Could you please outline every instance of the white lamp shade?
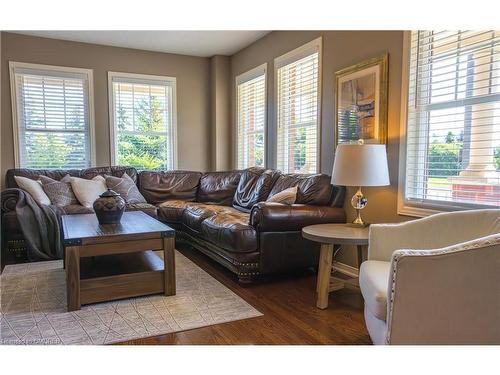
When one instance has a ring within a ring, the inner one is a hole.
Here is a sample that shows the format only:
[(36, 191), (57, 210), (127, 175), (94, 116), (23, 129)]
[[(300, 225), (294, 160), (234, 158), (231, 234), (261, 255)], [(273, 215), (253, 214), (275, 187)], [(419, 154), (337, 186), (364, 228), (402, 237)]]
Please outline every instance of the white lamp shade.
[(387, 161), (386, 148), (384, 144), (338, 144), (336, 151), (332, 175), (332, 184), (346, 186), (384, 186), (390, 184)]

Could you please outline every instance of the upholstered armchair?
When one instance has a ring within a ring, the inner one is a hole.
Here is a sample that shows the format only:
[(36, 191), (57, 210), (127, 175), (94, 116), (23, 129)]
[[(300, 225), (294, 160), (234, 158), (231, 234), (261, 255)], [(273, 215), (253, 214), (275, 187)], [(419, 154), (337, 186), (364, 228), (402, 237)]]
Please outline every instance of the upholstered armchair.
[(374, 344), (500, 344), (500, 209), (489, 209), (436, 214), (425, 218), (398, 224), (375, 224), (370, 226), (368, 258), (361, 266), (359, 279), (361, 291), (365, 302), (364, 316), (368, 330)]

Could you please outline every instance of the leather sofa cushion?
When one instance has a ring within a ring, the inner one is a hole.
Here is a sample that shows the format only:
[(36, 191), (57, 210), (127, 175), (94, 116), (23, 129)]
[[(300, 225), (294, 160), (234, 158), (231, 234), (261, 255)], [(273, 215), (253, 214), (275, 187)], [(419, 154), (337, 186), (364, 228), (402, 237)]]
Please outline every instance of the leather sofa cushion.
[(228, 207), (219, 205), (212, 205), (200, 203), (191, 203), (187, 205), (182, 214), (182, 223), (194, 231), (199, 232), (201, 231), (201, 223), (206, 219), (219, 213), (227, 212)]
[(197, 201), (202, 202), (209, 202), (229, 206), (231, 205), (234, 196), (241, 176), (241, 171), (232, 171), (230, 172), (213, 172), (205, 173), (201, 176), (199, 189), (197, 195)]
[(369, 260), (362, 263), (359, 274), (359, 284), (365, 303), (365, 307), (378, 319), (385, 321), (387, 316), (387, 304), (389, 279), (391, 263), (390, 262)]
[(332, 197), (332, 187), (329, 176), (322, 174), (283, 174), (278, 177), (269, 194), (270, 197), (286, 189), (297, 186), (298, 190), (297, 197), (295, 203), (301, 204), (322, 205), (329, 205)]
[(344, 208), (325, 206), (315, 206), (299, 204), (288, 205), (271, 202), (260, 202), (252, 208), (250, 216), (250, 224), (260, 232), (300, 231), (304, 227), (310, 225), (329, 223), (345, 223), (346, 217)]
[(178, 171), (155, 172), (151, 171), (143, 171), (139, 173), (139, 185), (140, 191), (148, 203), (157, 204), (170, 200), (195, 201), (196, 195), (202, 173), (200, 172)]
[(257, 240), (257, 234), (255, 230), (249, 223), (249, 215), (232, 208), (227, 208), (225, 211), (214, 215), (203, 220), (201, 224), (201, 232), (203, 237), (210, 242), (226, 250), (233, 252), (249, 252), (256, 251), (258, 247)]
[(276, 170), (267, 170), (263, 168), (253, 167), (246, 169), (242, 174), (233, 201), (233, 207), (243, 211), (249, 212), (253, 205), (259, 202), (266, 200), (276, 180), (279, 176), (280, 172)]
[(151, 204), (147, 203), (127, 203), (125, 210), (126, 211), (141, 211), (145, 213), (154, 218), (157, 218), (157, 207)]
[[(84, 214), (90, 214), (95, 212), (92, 208), (76, 204), (71, 205), (63, 206), (64, 207), (59, 206), (57, 208), (61, 214), (65, 215)], [(151, 216), (157, 218), (156, 210), (157, 212), (157, 207), (153, 205), (146, 203), (134, 203), (132, 204), (127, 204), (125, 210), (128, 211), (142, 211)]]
[(90, 214), (95, 212), (92, 208), (83, 206), (79, 204), (70, 204), (72, 205), (60, 206), (59, 206), (61, 214), (69, 215), (80, 214)]
[(182, 220), (182, 215), (184, 211), (188, 204), (192, 203), (192, 202), (180, 200), (168, 200), (158, 205), (158, 215), (160, 220), (171, 223), (180, 223)]

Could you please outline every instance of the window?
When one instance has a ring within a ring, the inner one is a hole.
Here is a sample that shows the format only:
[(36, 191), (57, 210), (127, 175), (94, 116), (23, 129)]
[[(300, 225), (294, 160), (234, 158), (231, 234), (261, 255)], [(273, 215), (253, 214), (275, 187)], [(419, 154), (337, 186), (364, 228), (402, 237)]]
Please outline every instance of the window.
[(237, 92), (237, 168), (242, 169), (255, 166), (261, 167), (265, 166), (266, 97), (266, 63), (241, 75), (236, 78)]
[(277, 168), (286, 173), (316, 173), (319, 169), (319, 144), (318, 140), (319, 132), (320, 101), (319, 97), (320, 87), (320, 65), (321, 37), (275, 60), (277, 95)]
[(176, 168), (176, 78), (167, 77), (110, 72), (108, 75), (110, 102), (111, 145), (112, 164), (125, 165), (130, 165), (142, 170), (168, 170)]
[(49, 169), (62, 168), (68, 169), (89, 167), (94, 164), (93, 139), (93, 111), (92, 70), (11, 62), (9, 65), (10, 71), (12, 99), (15, 160), (16, 167)]
[(459, 209), (473, 207), (500, 207), (500, 32), (496, 31), (414, 31), (409, 34), (409, 57), (407, 76), (408, 81), (406, 105), (406, 139), (402, 145), (405, 161), (402, 185), (400, 191), (405, 196), (400, 198), (400, 213), (426, 214), (445, 209)]

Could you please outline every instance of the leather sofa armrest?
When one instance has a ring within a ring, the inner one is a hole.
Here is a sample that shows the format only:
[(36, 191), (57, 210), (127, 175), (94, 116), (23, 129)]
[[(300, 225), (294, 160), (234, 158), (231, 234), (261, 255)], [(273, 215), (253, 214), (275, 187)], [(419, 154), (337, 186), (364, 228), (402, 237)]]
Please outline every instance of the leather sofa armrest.
[(299, 204), (288, 205), (270, 202), (260, 202), (253, 206), (250, 215), (250, 223), (256, 230), (261, 232), (284, 231), (299, 231), (304, 227), (310, 225), (328, 223), (345, 223), (346, 217), (344, 209), (342, 208), (327, 206), (319, 206)]
[(3, 214), (8, 212), (15, 211), (17, 203), (22, 193), (23, 194), (29, 195), (29, 193), (25, 191), (18, 188), (11, 188), (1, 191), (1, 210)]

